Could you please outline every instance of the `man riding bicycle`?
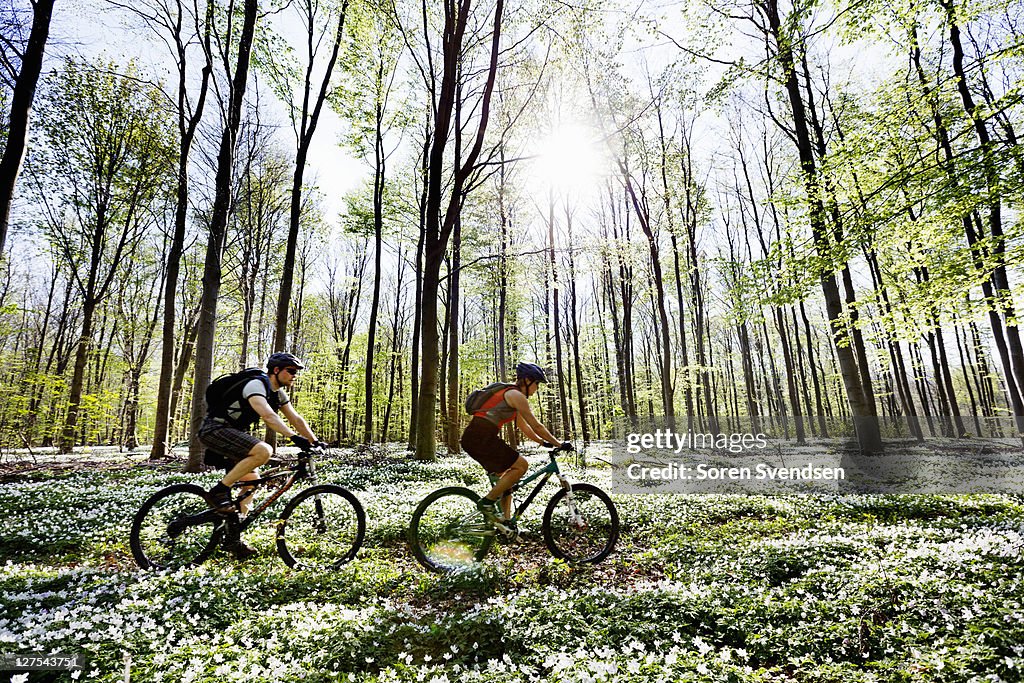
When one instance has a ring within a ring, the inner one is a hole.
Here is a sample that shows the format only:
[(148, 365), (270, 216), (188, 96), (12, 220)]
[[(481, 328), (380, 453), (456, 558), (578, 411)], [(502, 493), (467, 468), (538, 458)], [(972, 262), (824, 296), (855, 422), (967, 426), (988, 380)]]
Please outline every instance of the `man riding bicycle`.
[[(511, 500), (507, 493), (524, 475), (528, 468), (528, 461), (500, 437), (500, 428), (513, 420), (526, 437), (550, 448), (559, 440), (534, 416), (527, 399), (536, 393), (541, 383), (548, 381), (544, 372), (537, 364), (519, 363), (516, 368), (516, 380), (514, 385), (499, 389), (475, 412), (460, 441), (464, 450), (490, 474), (501, 477), (490, 492), (478, 501), (478, 507), (488, 519), (499, 524), (511, 517)], [(571, 449), (570, 442), (563, 442), (563, 448)], [(503, 516), (498, 511), (499, 499)]]
[[(206, 460), (207, 464), (221, 467), (227, 472), (220, 482), (210, 489), (214, 507), (224, 512), (232, 509), (231, 486), (237, 482), (258, 479), (257, 468), (265, 464), (274, 452), (272, 446), (248, 432), (261, 419), (268, 428), (289, 438), (293, 444), (304, 450), (319, 442), (305, 419), (295, 410), (285, 389), (291, 387), (304, 364), (291, 353), (277, 352), (269, 357), (266, 364), (267, 371), (231, 387), (218, 405), (207, 405), (208, 413), (199, 431), (198, 438), (208, 449)], [(242, 559), (256, 552), (240, 542), (235, 554)], [(242, 500), (242, 513), (247, 512), (249, 497)], [(282, 412), (294, 429), (290, 429), (277, 412)]]

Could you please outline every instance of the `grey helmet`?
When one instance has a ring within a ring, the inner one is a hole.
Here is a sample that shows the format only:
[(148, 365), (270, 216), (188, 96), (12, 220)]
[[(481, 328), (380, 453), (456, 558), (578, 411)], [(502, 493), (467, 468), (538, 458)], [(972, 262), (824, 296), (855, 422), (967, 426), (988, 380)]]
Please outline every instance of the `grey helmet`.
[(268, 357), (266, 364), (268, 372), (272, 373), (276, 368), (293, 367), (300, 369), (304, 368), (303, 362), (293, 354), (285, 352), (275, 352)]

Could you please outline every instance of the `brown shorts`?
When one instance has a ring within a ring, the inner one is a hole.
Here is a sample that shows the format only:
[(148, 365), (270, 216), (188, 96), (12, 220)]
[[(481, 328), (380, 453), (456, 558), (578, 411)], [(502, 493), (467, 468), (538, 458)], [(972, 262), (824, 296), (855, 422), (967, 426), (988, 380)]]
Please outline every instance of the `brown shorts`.
[(464, 432), (460, 442), (464, 451), (484, 467), (488, 473), (502, 473), (515, 463), (519, 456), (518, 452), (501, 439), (499, 435), (499, 427), (486, 419), (474, 416)]

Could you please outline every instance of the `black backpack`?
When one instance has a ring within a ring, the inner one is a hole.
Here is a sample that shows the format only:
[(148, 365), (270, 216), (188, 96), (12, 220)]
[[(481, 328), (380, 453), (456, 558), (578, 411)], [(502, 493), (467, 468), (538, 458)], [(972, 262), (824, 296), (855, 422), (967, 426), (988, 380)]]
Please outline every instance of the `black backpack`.
[(238, 372), (221, 375), (212, 381), (205, 391), (205, 397), (208, 411), (212, 415), (219, 417), (226, 417), (227, 409), (233, 398), (234, 392), (241, 389), (244, 385), (253, 379), (262, 378), (269, 398), (271, 390), (264, 371), (259, 368), (251, 367)]
[(496, 393), (504, 389), (517, 387), (515, 384), (496, 382), (474, 391), (469, 394), (465, 402), (465, 409), (468, 414), (472, 415), (479, 411)]

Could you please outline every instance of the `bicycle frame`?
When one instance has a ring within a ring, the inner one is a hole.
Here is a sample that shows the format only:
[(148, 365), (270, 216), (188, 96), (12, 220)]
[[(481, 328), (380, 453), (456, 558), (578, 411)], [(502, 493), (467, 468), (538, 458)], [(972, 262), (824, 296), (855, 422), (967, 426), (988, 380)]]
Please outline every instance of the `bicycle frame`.
[[(511, 495), (523, 489), (534, 480), (543, 477), (526, 498), (516, 507), (511, 519), (516, 523), (553, 475), (557, 476), (561, 486), (571, 493), (571, 486), (568, 480), (561, 474), (559, 466), (555, 456), (556, 450), (549, 453), (550, 463), (530, 473), (510, 488), (506, 495)], [(498, 480), (493, 475), (489, 475), (493, 482)]]
[(228, 518), (234, 518), (237, 522), (239, 533), (243, 532), (257, 520), (272, 504), (293, 487), (296, 482), (305, 479), (315, 479), (311, 459), (307, 457), (301, 457), (296, 464), (282, 467), (268, 472), (254, 480), (240, 481), (232, 485), (232, 489), (256, 488), (266, 483), (275, 483), (283, 477), (288, 477), (271, 495), (252, 510), (243, 518), (236, 513), (231, 514)]
[[(179, 520), (185, 527), (208, 523), (211, 520), (223, 520), (226, 525), (229, 538), (236, 538), (258, 519), (262, 514), (267, 509), (286, 492), (292, 488), (297, 481), (305, 479), (314, 479), (312, 461), (307, 457), (303, 457), (295, 464), (273, 470), (254, 480), (239, 481), (232, 485), (232, 490), (237, 489), (255, 488), (266, 483), (275, 483), (283, 477), (288, 477), (269, 497), (243, 518), (235, 511), (226, 513), (215, 510), (206, 510)], [(241, 496), (236, 501), (245, 497)]]

